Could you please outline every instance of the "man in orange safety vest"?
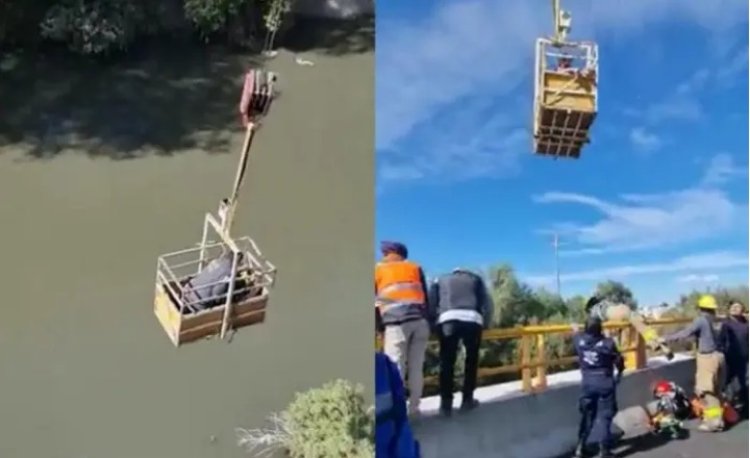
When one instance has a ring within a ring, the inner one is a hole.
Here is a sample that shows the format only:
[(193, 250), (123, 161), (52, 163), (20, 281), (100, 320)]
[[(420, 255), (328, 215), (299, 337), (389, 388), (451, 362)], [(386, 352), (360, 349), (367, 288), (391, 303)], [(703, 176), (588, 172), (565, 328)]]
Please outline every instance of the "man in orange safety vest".
[(418, 414), (423, 387), (423, 369), (426, 350), (430, 334), (429, 324), (426, 318), (427, 310), (427, 296), (425, 276), (420, 266), (408, 260), (408, 249), (400, 242), (381, 242), (381, 249), (383, 258), (376, 266), (375, 272), (376, 316), (379, 331), (383, 332), (383, 351), (398, 366), (400, 374), (405, 377), (409, 392), (409, 414), (413, 415)]

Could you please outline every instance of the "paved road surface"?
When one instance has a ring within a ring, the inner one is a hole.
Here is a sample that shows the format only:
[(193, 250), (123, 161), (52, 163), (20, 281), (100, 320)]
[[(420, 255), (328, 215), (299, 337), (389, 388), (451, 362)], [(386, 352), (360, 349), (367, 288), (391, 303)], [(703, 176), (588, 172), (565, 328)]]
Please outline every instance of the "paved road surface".
[(744, 458), (748, 456), (748, 422), (746, 421), (720, 434), (709, 434), (696, 431), (694, 424), (687, 425), (690, 429), (690, 437), (684, 440), (670, 441), (665, 443), (654, 440), (644, 440), (632, 441), (632, 446), (621, 447), (617, 456), (621, 458), (629, 457), (636, 458), (707, 458), (711, 457), (732, 458)]

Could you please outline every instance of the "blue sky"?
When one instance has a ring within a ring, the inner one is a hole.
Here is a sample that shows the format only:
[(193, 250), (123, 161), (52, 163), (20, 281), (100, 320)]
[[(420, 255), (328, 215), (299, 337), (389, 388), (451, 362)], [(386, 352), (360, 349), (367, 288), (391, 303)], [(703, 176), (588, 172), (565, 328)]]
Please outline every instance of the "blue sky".
[(597, 282), (611, 278), (627, 282), (643, 305), (675, 300), (682, 293), (698, 287), (746, 283), (748, 275), (748, 5), (746, 0), (635, 0), (621, 1), (563, 0), (563, 8), (573, 12), (572, 39), (595, 40), (600, 47), (599, 115), (592, 130), (592, 143), (585, 147), (580, 160), (551, 160), (531, 154), (532, 71), (535, 38), (552, 32), (549, 0), (490, 0), (440, 1), (412, 0), (377, 3), (376, 84), (377, 201), (376, 238), (402, 240), (430, 275), (459, 266), (482, 268), (502, 262), (510, 262), (525, 282), (554, 289), (554, 258), (550, 233), (559, 231), (563, 295), (589, 293)]

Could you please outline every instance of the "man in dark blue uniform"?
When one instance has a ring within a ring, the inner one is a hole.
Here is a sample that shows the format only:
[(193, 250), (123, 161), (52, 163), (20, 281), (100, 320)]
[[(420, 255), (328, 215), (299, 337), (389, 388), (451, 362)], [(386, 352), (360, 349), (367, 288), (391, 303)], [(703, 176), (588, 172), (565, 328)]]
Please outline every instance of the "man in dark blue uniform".
[(599, 458), (612, 458), (611, 449), (613, 443), (611, 430), (614, 417), (617, 411), (616, 390), (624, 369), (624, 361), (614, 341), (603, 335), (601, 318), (591, 316), (587, 321), (584, 331), (574, 336), (574, 344), (582, 375), (582, 393), (578, 403), (581, 416), (579, 427), (578, 442), (574, 456), (578, 458), (582, 457), (586, 443), (593, 442), (599, 444)]

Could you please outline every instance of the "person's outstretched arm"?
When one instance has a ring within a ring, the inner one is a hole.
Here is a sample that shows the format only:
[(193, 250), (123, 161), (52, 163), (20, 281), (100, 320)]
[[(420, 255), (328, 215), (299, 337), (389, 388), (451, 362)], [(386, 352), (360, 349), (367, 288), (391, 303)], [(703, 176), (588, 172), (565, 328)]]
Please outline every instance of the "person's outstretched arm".
[(666, 343), (684, 339), (697, 335), (699, 331), (702, 318), (698, 316), (694, 321), (684, 328), (670, 335), (665, 336), (661, 337), (661, 340)]

